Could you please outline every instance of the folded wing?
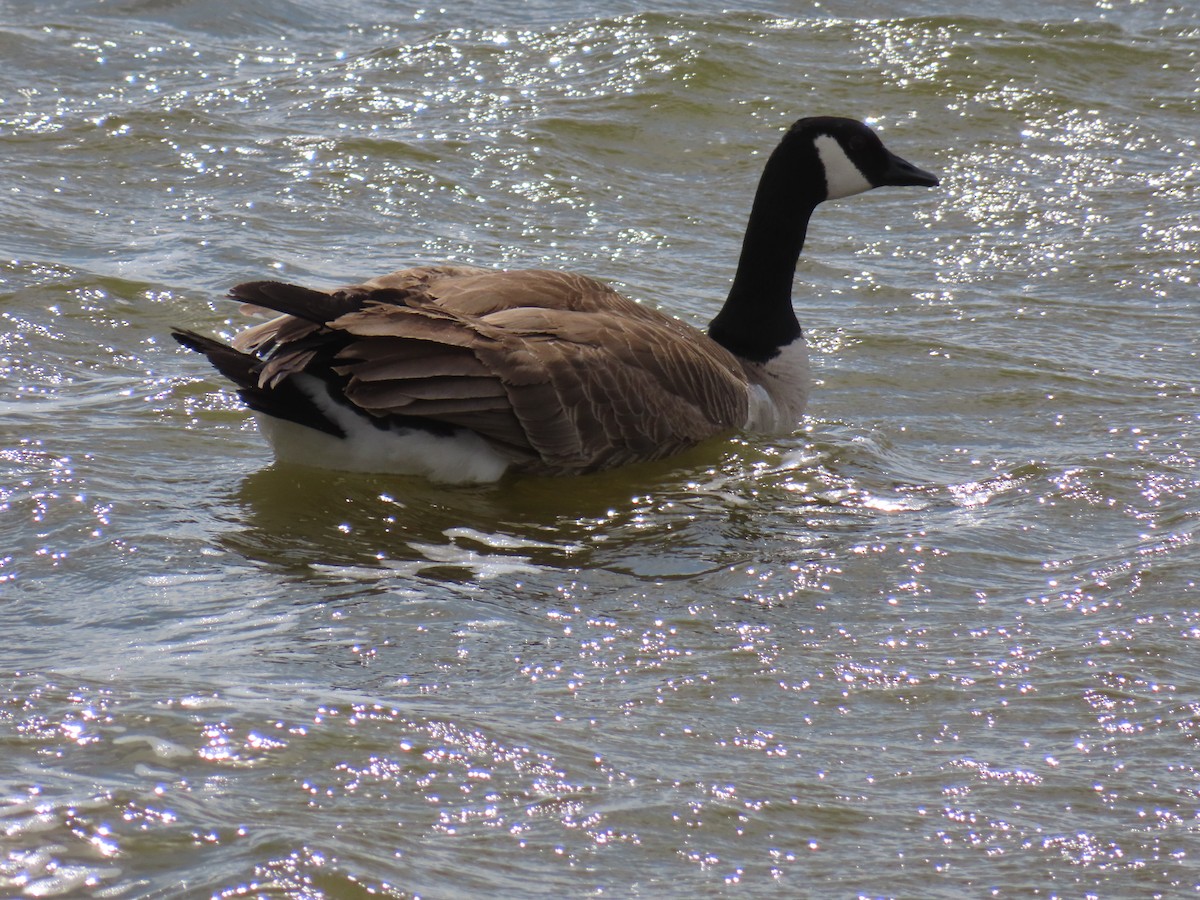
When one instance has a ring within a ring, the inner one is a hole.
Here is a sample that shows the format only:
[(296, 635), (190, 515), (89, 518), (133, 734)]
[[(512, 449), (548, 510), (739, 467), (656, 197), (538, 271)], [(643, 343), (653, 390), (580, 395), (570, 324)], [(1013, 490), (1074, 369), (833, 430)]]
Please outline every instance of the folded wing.
[(257, 389), (283, 388), (291, 374), (313, 374), (328, 382), (331, 396), (380, 421), (426, 422), (474, 431), (512, 456), (519, 469), (547, 472), (586, 471), (666, 456), (745, 423), (748, 385), (740, 363), (715, 343), (697, 339), (695, 330), (583, 276), (550, 271), (500, 271), (461, 267), (427, 267), (405, 270), (330, 294), (275, 282), (256, 282), (234, 288), (234, 298), (285, 314), (238, 335), (233, 348), (258, 358)]

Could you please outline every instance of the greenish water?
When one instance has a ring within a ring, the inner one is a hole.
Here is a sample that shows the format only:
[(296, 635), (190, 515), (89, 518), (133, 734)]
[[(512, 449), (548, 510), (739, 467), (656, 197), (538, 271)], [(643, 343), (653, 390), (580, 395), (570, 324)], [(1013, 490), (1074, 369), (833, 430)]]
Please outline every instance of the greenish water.
[[(589, 896), (1172, 897), (1200, 890), (1199, 303), (1199, 13), (1188, 4), (1081, 2), (891, 6), (830, 1), (812, 10), (691, 4), (685, 13), (619, 4), (477, 2), (423, 10), (371, 0), (245, 4), (187, 0), (0, 2), (0, 896), (550, 897)], [(202, 362), (166, 338), (172, 324), (230, 336), (242, 322), (220, 295), (234, 282), (272, 276), (329, 286), (430, 260), (579, 269), (700, 325), (724, 298), (758, 170), (783, 125), (817, 112), (869, 117), (897, 152), (944, 177), (936, 192), (879, 191), (820, 209), (798, 274), (796, 304), (819, 379), (803, 429), (777, 442), (730, 440), (660, 464), (593, 477), (462, 488), (274, 467), (248, 416)]]

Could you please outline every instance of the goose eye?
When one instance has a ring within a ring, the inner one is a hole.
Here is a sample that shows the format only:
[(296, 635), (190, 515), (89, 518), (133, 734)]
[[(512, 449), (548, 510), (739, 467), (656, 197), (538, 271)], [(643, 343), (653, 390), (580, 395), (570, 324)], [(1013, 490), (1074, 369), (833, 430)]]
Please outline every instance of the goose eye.
[(849, 154), (859, 154), (865, 151), (867, 147), (865, 139), (858, 135), (852, 135), (847, 140), (846, 145), (846, 149)]

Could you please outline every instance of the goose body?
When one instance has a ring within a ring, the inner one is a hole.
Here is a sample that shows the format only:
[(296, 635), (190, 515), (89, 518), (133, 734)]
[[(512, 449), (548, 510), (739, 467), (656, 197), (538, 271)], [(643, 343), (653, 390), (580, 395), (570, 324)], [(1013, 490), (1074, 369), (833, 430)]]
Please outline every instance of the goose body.
[(180, 344), (200, 352), (236, 386), (281, 460), (344, 470), (414, 474), (445, 482), (492, 482), (508, 471), (542, 474), (578, 474), (667, 456), (732, 430), (792, 431), (803, 413), (809, 389), (808, 353), (791, 304), (792, 278), (810, 216), (818, 203), (884, 185), (937, 185), (937, 178), (893, 155), (865, 125), (845, 118), (802, 119), (789, 130), (766, 164), (752, 210), (733, 287), (706, 334), (583, 275), (545, 270), (496, 270), (463, 266), (430, 266), (406, 269), (330, 293), (268, 280), (233, 287), (230, 296), (251, 307), (282, 314), (237, 335), (230, 346), (185, 329), (172, 332)]

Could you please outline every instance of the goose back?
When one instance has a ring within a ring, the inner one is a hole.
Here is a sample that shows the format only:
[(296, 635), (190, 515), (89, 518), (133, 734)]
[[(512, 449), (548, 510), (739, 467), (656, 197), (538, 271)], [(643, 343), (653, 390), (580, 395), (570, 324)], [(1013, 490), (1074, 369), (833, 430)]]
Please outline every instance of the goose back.
[(505, 271), (444, 266), (405, 269), (331, 294), (276, 282), (254, 282), (234, 288), (231, 295), (249, 305), (285, 313), (238, 335), (234, 349), (257, 359), (257, 389), (275, 387), (300, 374), (315, 375), (327, 384), (331, 398), (347, 404), (384, 426), (424, 427), (433, 431), (472, 430), (512, 459), (515, 469), (546, 474), (591, 471), (669, 455), (746, 423), (749, 400), (744, 366), (737, 358), (684, 323), (628, 299), (587, 276), (546, 270)]

